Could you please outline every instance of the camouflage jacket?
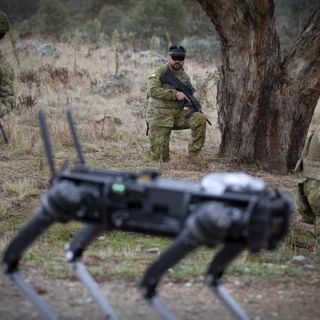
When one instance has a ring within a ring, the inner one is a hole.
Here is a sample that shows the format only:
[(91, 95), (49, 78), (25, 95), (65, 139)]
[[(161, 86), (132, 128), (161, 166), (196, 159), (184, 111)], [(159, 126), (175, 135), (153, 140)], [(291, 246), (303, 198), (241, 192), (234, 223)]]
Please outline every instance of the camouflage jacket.
[(303, 175), (307, 178), (309, 178), (314, 179), (320, 181), (320, 128), (315, 131), (307, 142), (307, 146), (306, 155), (303, 160)]
[(15, 107), (15, 103), (14, 88), (13, 84), (14, 80), (15, 77), (14, 72), (10, 65), (5, 59), (2, 55), (0, 50), (0, 118), (9, 112)]
[[(173, 127), (173, 115), (182, 110), (184, 103), (176, 100), (176, 95), (177, 91), (170, 86), (169, 84), (163, 83), (160, 80), (161, 75), (166, 71), (169, 66), (166, 64), (156, 69), (148, 79), (147, 88), (149, 98), (148, 99), (147, 122), (151, 125), (167, 127)], [(175, 76), (186, 84), (191, 85), (190, 79), (183, 69), (178, 70), (172, 70)]]

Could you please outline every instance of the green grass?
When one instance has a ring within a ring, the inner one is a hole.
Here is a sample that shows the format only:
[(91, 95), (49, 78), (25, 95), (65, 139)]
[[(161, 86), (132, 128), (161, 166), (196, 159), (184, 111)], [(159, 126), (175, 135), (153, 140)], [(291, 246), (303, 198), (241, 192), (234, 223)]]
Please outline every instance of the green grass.
[[(84, 254), (84, 261), (92, 275), (99, 281), (111, 279), (137, 280), (159, 255), (156, 250), (149, 251), (147, 250), (157, 248), (162, 252), (167, 248), (171, 241), (164, 238), (139, 235), (131, 233), (113, 232), (109, 234), (103, 234), (90, 246)], [(51, 278), (70, 279), (74, 277), (64, 259), (64, 245), (78, 229), (79, 224), (71, 224), (63, 226), (57, 225), (46, 235), (24, 254), (21, 265), (22, 270), (35, 269)], [(303, 265), (295, 265), (289, 260), (277, 257), (277, 252), (274, 252), (274, 258), (263, 253), (259, 255), (249, 255), (244, 262), (235, 261), (226, 269), (226, 276), (236, 276), (244, 279), (252, 277), (274, 278), (280, 280), (290, 278), (300, 279), (306, 277), (314, 271), (307, 270)], [(164, 277), (177, 281), (200, 277), (204, 275), (209, 264), (217, 250), (201, 247), (169, 270)], [(315, 269), (319, 271), (320, 266), (316, 265)]]
[(235, 275), (241, 277), (248, 277), (257, 276), (266, 278), (275, 278), (280, 279), (284, 276), (289, 277), (298, 276), (302, 276), (306, 274), (306, 271), (303, 266), (299, 266), (288, 264), (284, 264), (262, 263), (258, 261), (256, 262), (249, 261), (241, 265), (235, 264), (231, 264), (227, 271), (226, 275)]

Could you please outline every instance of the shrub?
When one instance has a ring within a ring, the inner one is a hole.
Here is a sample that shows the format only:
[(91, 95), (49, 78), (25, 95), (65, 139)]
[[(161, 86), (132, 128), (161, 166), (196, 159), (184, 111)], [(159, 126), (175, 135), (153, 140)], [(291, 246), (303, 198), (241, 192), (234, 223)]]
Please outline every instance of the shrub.
[(37, 14), (29, 19), (23, 21), (18, 25), (17, 26), (17, 31), (19, 35), (20, 38), (26, 38), (38, 33), (39, 33), (39, 20)]
[(182, 39), (185, 29), (185, 25), (184, 23), (186, 14), (186, 10), (183, 4), (182, 0), (140, 0), (131, 10), (129, 13), (128, 27), (142, 40), (146, 41), (145, 45), (149, 47), (149, 39), (153, 36), (157, 36), (166, 41), (166, 34), (167, 32), (174, 43)]
[(48, 0), (41, 0), (37, 14), (37, 20), (39, 24), (39, 32), (45, 35), (49, 35), (57, 38), (58, 40), (65, 33), (67, 32), (69, 24), (69, 20), (70, 18), (64, 7), (63, 3), (59, 0), (54, 1)]
[(185, 38), (182, 42), (182, 44), (187, 50), (188, 55), (193, 55), (207, 61), (212, 61), (212, 59), (217, 59), (220, 53), (220, 44), (216, 37), (212, 36), (211, 36), (204, 38), (197, 37), (195, 36), (196, 37), (191, 37)]
[(97, 43), (101, 40), (103, 35), (101, 31), (101, 24), (99, 20), (97, 19), (93, 19), (95, 20), (89, 20), (85, 25), (83, 29), (84, 33), (84, 39), (92, 43)]
[(126, 18), (125, 14), (121, 10), (114, 6), (110, 5), (104, 5), (98, 14), (98, 18), (101, 24), (101, 32), (102, 32), (110, 37), (111, 37), (113, 33), (115, 30), (122, 31), (124, 26), (124, 22)]

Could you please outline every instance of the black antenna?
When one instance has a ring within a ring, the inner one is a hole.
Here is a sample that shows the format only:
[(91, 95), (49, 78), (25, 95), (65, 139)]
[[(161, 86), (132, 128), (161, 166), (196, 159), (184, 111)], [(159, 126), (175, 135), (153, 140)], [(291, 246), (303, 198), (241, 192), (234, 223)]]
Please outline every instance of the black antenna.
[(68, 121), (69, 128), (71, 132), (73, 141), (77, 152), (78, 159), (81, 164), (85, 164), (85, 161), (82, 153), (81, 148), (76, 130), (73, 120), (71, 112), (69, 109), (66, 109), (67, 123)]
[(54, 157), (50, 140), (49, 135), (48, 128), (44, 111), (39, 109), (38, 113), (38, 117), (40, 126), (41, 135), (44, 143), (44, 146), (48, 162), (49, 168), (51, 172), (52, 178), (54, 178), (55, 174), (55, 170)]

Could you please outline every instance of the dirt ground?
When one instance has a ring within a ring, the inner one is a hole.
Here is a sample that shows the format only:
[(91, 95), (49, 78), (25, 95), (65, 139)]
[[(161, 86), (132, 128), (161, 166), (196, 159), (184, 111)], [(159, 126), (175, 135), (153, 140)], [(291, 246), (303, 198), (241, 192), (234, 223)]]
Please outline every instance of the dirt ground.
[[(273, 279), (253, 277), (246, 279), (234, 276), (226, 278), (226, 286), (247, 312), (251, 319), (259, 320), (270, 319), (296, 319), (305, 320), (320, 319), (319, 299), (320, 295), (320, 277), (319, 270), (315, 270), (302, 279)], [(178, 319), (233, 319), (230, 313), (202, 282), (201, 278), (192, 279), (188, 282), (164, 282), (159, 289), (160, 296), (176, 315)], [(103, 318), (98, 308), (81, 284), (75, 280), (62, 280), (46, 279), (35, 271), (29, 270), (27, 279), (42, 293), (42, 298), (47, 301), (58, 314), (60, 319), (99, 319)], [(136, 285), (133, 281), (115, 280), (100, 283), (103, 292), (110, 302), (120, 319), (136, 320), (143, 319), (161, 319), (153, 313), (142, 299)], [(0, 279), (0, 319), (6, 320), (31, 319), (40, 319), (34, 307), (23, 297), (10, 281), (1, 274)]]

